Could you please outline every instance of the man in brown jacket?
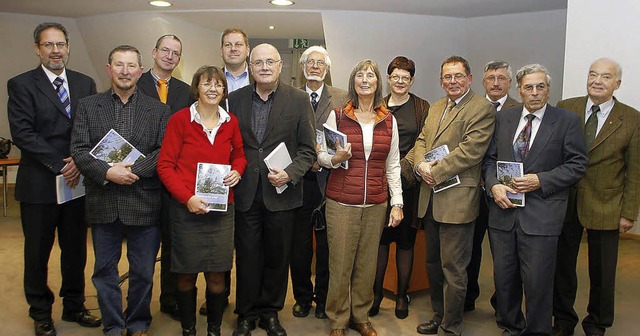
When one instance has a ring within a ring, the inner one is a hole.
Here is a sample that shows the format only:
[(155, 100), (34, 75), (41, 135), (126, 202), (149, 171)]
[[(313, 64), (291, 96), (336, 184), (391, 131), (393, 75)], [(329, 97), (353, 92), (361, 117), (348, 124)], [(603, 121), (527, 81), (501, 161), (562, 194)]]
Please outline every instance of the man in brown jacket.
[(581, 324), (587, 336), (603, 336), (607, 327), (612, 327), (614, 315), (615, 277), (617, 261), (619, 234), (626, 232), (633, 227), (640, 205), (639, 191), (640, 187), (640, 113), (631, 107), (619, 102), (612, 94), (620, 87), (622, 71), (615, 61), (603, 58), (595, 61), (590, 67), (587, 80), (587, 96), (568, 99), (558, 103), (558, 107), (574, 111), (582, 118), (589, 159), (589, 166), (585, 176), (577, 185), (571, 196), (563, 229), (558, 244), (554, 291), (554, 326), (553, 335), (573, 335), (573, 331), (579, 320), (574, 308), (577, 288), (576, 262), (584, 227), (587, 231), (590, 290), (586, 317)]

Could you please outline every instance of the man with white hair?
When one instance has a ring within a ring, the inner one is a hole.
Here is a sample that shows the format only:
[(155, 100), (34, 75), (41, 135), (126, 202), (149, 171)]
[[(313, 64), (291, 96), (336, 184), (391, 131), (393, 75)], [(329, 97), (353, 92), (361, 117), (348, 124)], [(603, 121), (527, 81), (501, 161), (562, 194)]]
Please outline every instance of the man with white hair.
[[(292, 310), (295, 317), (307, 317), (314, 300), (316, 304), (315, 317), (322, 319), (326, 318), (325, 307), (329, 276), (328, 265), (328, 248), (326, 230), (316, 228), (316, 266), (315, 289), (311, 279), (311, 267), (313, 255), (313, 227), (311, 223), (311, 213), (322, 201), (329, 172), (320, 168), (316, 161), (311, 168), (303, 177), (303, 206), (297, 210), (296, 223), (294, 227), (290, 266), (294, 297), (296, 301)], [(307, 92), (315, 115), (315, 126), (317, 130), (322, 130), (327, 118), (331, 111), (344, 105), (347, 100), (347, 92), (341, 89), (335, 88), (325, 84), (324, 80), (331, 66), (331, 60), (326, 49), (320, 46), (312, 46), (303, 52), (299, 61), (307, 82), (301, 89)]]

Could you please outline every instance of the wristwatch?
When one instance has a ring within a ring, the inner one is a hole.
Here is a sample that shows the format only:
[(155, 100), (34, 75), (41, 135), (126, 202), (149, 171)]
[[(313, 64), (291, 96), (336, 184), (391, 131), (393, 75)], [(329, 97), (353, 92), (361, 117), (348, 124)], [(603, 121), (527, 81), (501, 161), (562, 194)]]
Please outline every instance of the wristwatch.
[(397, 207), (401, 209), (403, 209), (403, 204), (395, 204), (391, 206), (393, 207)]

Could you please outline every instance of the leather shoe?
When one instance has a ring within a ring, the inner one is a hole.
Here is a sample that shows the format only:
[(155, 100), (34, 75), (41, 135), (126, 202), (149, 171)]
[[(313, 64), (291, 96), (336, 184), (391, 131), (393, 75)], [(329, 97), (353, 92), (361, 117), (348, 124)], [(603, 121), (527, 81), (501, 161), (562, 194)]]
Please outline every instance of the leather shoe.
[(174, 304), (176, 305), (165, 307), (161, 307), (160, 310), (161, 312), (169, 315), (173, 320), (180, 321), (180, 315), (179, 308), (177, 304)]
[(326, 319), (328, 316), (326, 314), (325, 306), (323, 305), (316, 305), (315, 314), (314, 314), (316, 318), (321, 319)]
[(296, 302), (292, 308), (293, 316), (298, 317), (304, 317), (308, 316), (312, 305), (311, 304), (310, 302)]
[(44, 321), (34, 321), (35, 333), (36, 336), (56, 336), (57, 334), (52, 320), (46, 320)]
[(248, 320), (246, 319), (239, 319), (237, 325), (236, 329), (233, 331), (232, 336), (249, 336), (251, 335), (251, 331), (255, 329), (256, 327), (255, 321)]
[(558, 326), (554, 326), (552, 329), (552, 336), (572, 336), (574, 333), (572, 329), (559, 327)]
[(281, 325), (279, 321), (277, 316), (272, 316), (268, 317), (261, 318), (259, 323), (259, 327), (265, 330), (268, 336), (287, 336), (285, 329)]
[(329, 336), (344, 336), (345, 334), (344, 329), (334, 329), (330, 332)]
[(361, 323), (357, 323), (349, 321), (349, 328), (350, 328), (357, 331), (363, 336), (377, 336), (377, 332), (376, 331), (372, 326), (370, 322)]
[(421, 334), (432, 335), (438, 334), (438, 330), (440, 326), (440, 323), (433, 320), (421, 324), (417, 326), (417, 332)]
[(72, 322), (77, 322), (80, 326), (85, 327), (93, 328), (98, 327), (102, 325), (102, 320), (95, 316), (85, 309), (84, 309), (79, 312), (69, 313), (63, 312), (62, 317), (62, 321)]

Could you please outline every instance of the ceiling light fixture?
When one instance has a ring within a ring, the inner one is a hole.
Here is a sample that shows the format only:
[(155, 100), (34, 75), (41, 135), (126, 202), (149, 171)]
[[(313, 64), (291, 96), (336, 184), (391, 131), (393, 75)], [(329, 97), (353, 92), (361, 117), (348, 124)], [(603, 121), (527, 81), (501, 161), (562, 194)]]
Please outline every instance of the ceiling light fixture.
[(270, 0), (269, 2), (274, 5), (279, 6), (289, 6), (294, 4), (294, 2), (290, 0)]
[(268, 26), (268, 29), (273, 30), (275, 29), (275, 26)]
[(149, 4), (158, 7), (168, 7), (172, 5), (170, 2), (166, 1), (150, 1)]

